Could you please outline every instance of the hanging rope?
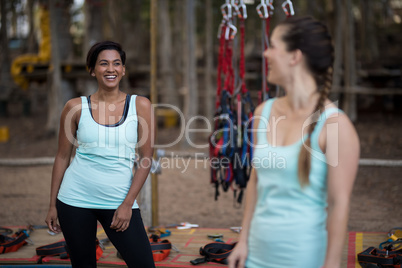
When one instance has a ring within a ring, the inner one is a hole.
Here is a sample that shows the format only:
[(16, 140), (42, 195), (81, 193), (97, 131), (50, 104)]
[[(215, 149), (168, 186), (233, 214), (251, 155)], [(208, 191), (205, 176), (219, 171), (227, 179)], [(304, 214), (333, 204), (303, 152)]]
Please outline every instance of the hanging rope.
[[(219, 189), (221, 188), (225, 191), (231, 188), (234, 192), (235, 198), (238, 203), (241, 203), (244, 189), (245, 189), (249, 176), (251, 167), (250, 129), (252, 126), (249, 121), (251, 120), (254, 109), (245, 81), (245, 57), (244, 53), (245, 43), (245, 21), (247, 17), (247, 10), (243, 0), (238, 1), (232, 0), (226, 0), (226, 3), (221, 6), (221, 10), (223, 18), (218, 31), (219, 45), (217, 80), (216, 111), (214, 130), (209, 139), (210, 144), (211, 180), (215, 187), (215, 200), (219, 195)], [(235, 76), (234, 65), (234, 54), (233, 45), (237, 30), (234, 15), (239, 19), (240, 43), (239, 76), (237, 80)]]
[[(221, 7), (222, 19), (218, 32), (219, 44), (217, 77), (216, 108), (214, 127), (214, 131), (209, 138), (209, 152), (211, 171), (211, 182), (215, 187), (215, 200), (219, 195), (219, 189), (226, 191), (231, 188), (234, 192), (237, 203), (241, 203), (244, 191), (250, 175), (251, 167), (253, 137), (252, 132), (254, 106), (245, 82), (245, 21), (247, 17), (247, 10), (243, 0), (226, 0)], [(262, 47), (265, 51), (269, 46), (270, 22), (274, 9), (272, 0), (262, 0), (256, 9), (258, 14), (262, 20)], [(259, 94), (259, 103), (268, 98), (269, 88), (267, 83), (268, 67), (268, 60), (262, 56), (262, 88)], [(240, 54), (238, 66), (239, 77), (235, 77), (234, 64), (234, 54), (233, 45), (237, 32), (235, 16), (239, 19), (238, 21), (240, 48)], [(282, 6), (288, 17), (294, 14), (292, 2), (288, 0)]]

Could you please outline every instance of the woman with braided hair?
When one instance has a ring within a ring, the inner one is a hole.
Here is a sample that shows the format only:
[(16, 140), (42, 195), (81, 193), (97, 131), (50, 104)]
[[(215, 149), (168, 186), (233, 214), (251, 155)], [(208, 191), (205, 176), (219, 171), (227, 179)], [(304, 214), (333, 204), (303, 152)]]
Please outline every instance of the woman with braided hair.
[(253, 169), (247, 188), (246, 201), (242, 229), (238, 243), (229, 257), (229, 267), (276, 267), (288, 267), (321, 268), (340, 267), (343, 247), (347, 230), (350, 197), (357, 172), (360, 148), (357, 133), (347, 116), (327, 99), (331, 86), (334, 54), (332, 42), (326, 26), (311, 17), (292, 17), (279, 24), (272, 33), (270, 47), (263, 53), (269, 64), (268, 82), (282, 86), (286, 93), (284, 97), (271, 99), (258, 106), (255, 112)]

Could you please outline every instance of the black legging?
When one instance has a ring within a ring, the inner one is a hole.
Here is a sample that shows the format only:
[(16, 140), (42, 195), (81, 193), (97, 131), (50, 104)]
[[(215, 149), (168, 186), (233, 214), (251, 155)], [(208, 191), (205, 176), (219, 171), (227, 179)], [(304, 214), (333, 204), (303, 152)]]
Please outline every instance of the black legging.
[(99, 221), (108, 237), (129, 267), (147, 268), (155, 266), (149, 241), (144, 227), (139, 209), (132, 209), (132, 216), (129, 227), (123, 232), (118, 232), (110, 227), (115, 210), (113, 209), (90, 209), (74, 207), (57, 200), (56, 204), (57, 208), (59, 221), (69, 252), (71, 263), (73, 267), (96, 267), (96, 243), (97, 221)]

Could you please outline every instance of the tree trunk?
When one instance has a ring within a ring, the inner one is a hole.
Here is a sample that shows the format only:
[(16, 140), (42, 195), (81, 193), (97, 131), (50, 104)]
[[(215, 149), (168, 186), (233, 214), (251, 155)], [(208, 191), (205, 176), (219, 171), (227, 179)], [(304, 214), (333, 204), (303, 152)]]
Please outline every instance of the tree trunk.
[(50, 85), (48, 95), (48, 115), (46, 129), (49, 134), (53, 134), (57, 133), (57, 128), (61, 111), (62, 102), (61, 97), (61, 68), (60, 70), (61, 61), (58, 46), (59, 48), (58, 31), (58, 19), (59, 19), (56, 5), (55, 1), (49, 0), (50, 21), (51, 39), (51, 58), (52, 70), (49, 74), (48, 84)]
[(103, 19), (103, 1), (98, 0), (96, 1), (85, 1), (84, 7), (85, 19), (85, 32), (84, 49), (85, 53), (84, 57), (86, 57), (86, 53), (92, 45), (96, 44), (95, 43), (103, 40), (103, 29), (102, 25)]
[(7, 25), (7, 17), (8, 9), (7, 5), (6, 0), (1, 0), (1, 19), (0, 42), (1, 47), (0, 56), (0, 83), (1, 81), (0, 88), (0, 116), (7, 116), (7, 101), (12, 88), (13, 83), (11, 78), (10, 69), (11, 64), (9, 54), (8, 44)]
[[(186, 67), (185, 80), (185, 89), (186, 87), (184, 106), (184, 115), (186, 119), (186, 124), (191, 119), (198, 114), (198, 103), (197, 80), (196, 64), (195, 43), (196, 35), (195, 18), (195, 9), (194, 0), (187, 0), (186, 3), (185, 30), (186, 28), (185, 43), (185, 62), (184, 66)], [(194, 133), (190, 132), (187, 137), (190, 141), (194, 142)], [(183, 147), (188, 147), (189, 143), (185, 138), (182, 143)], [(191, 127), (194, 128), (194, 125)]]
[[(334, 30), (335, 30), (334, 37), (335, 49), (334, 69), (333, 80), (333, 84), (332, 84), (334, 88), (338, 88), (341, 86), (342, 78), (343, 53), (343, 23), (345, 20), (345, 14), (342, 7), (342, 0), (334, 0), (335, 19), (335, 23)], [(332, 101), (339, 101), (340, 93), (334, 93), (330, 95)]]
[(205, 42), (206, 40), (205, 49), (205, 55), (206, 61), (204, 75), (205, 73), (205, 97), (204, 99), (206, 112), (206, 116), (211, 123), (213, 118), (214, 112), (214, 96), (215, 96), (213, 91), (214, 87), (213, 80), (213, 57), (214, 53), (213, 48), (213, 39), (214, 35), (213, 22), (213, 17), (212, 0), (206, 0), (206, 16), (205, 23), (206, 21), (205, 29), (206, 37)]
[(352, 5), (350, 0), (344, 0), (343, 11), (346, 15), (346, 20), (344, 20), (345, 48), (344, 60), (345, 64), (345, 68), (344, 75), (346, 91), (343, 105), (343, 109), (345, 112), (353, 122), (357, 120), (356, 93), (354, 95), (350, 88), (356, 85), (357, 80), (356, 73), (355, 43), (354, 32), (354, 22), (352, 10)]
[(173, 56), (172, 51), (172, 33), (169, 12), (169, 0), (158, 0), (158, 17), (159, 23), (158, 32), (159, 40), (158, 44), (160, 68), (160, 75), (159, 94), (161, 97), (161, 102), (165, 104), (169, 104), (178, 107), (179, 104), (178, 95), (174, 79), (172, 64), (171, 64)]
[[(180, 89), (180, 94), (183, 94), (184, 74), (186, 71), (184, 65), (184, 59), (185, 57), (183, 52), (184, 50), (184, 31), (183, 18), (185, 14), (182, 0), (174, 0), (173, 36), (173, 55), (175, 55), (172, 60), (173, 64), (174, 72), (174, 77), (176, 86)], [(183, 103), (181, 97), (179, 103)], [(182, 95), (179, 96), (182, 97)]]
[(375, 15), (373, 11), (373, 1), (367, 0), (360, 0), (360, 7), (362, 15), (362, 19), (360, 33), (361, 33), (360, 48), (362, 54), (360, 58), (365, 59), (363, 63), (373, 62), (373, 60), (377, 59), (379, 55), (379, 52), (377, 40), (375, 36), (376, 32), (375, 31), (375, 25), (374, 21), (375, 19)]
[(27, 3), (27, 11), (26, 11), (28, 19), (29, 28), (29, 32), (27, 40), (27, 44), (26, 49), (27, 53), (35, 53), (37, 49), (36, 41), (35, 36), (34, 17), (33, 12), (33, 8), (35, 0), (28, 0)]
[(48, 116), (46, 128), (49, 133), (57, 133), (59, 125), (59, 121), (62, 109), (65, 103), (74, 96), (74, 92), (72, 82), (68, 80), (62, 80), (61, 64), (63, 59), (65, 60), (71, 57), (72, 47), (72, 41), (69, 33), (70, 17), (69, 10), (73, 0), (62, 0), (56, 1), (50, 0), (49, 3), (51, 39), (51, 63), (52, 67), (48, 81), (49, 85), (48, 102)]

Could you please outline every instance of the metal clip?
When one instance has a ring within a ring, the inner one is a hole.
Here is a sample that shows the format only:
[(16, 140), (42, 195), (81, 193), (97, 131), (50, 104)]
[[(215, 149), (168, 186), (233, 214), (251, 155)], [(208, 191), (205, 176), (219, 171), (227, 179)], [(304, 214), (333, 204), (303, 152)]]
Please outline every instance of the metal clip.
[(237, 5), (238, 11), (238, 17), (243, 19), (247, 19), (247, 10), (246, 6), (244, 2), (244, 0), (240, 0), (239, 4)]
[[(261, 0), (261, 2), (256, 8), (257, 12), (260, 17), (260, 18), (265, 19), (267, 19), (269, 17), (268, 8), (266, 3), (265, 0)], [(263, 12), (261, 10), (262, 8)]]
[[(224, 18), (224, 19), (228, 20), (232, 18), (232, 5), (230, 4), (230, 0), (226, 0), (226, 3), (221, 6), (221, 11)], [(227, 14), (225, 8), (227, 8)]]
[(266, 0), (266, 4), (268, 9), (269, 16), (270, 15), (272, 16), (274, 11), (273, 0)]
[[(286, 15), (286, 16), (290, 17), (288, 16), (292, 16), (296, 13), (294, 11), (292, 2), (290, 0), (286, 0), (282, 5), (282, 9), (283, 9)], [(289, 12), (288, 9), (286, 7), (288, 4), (289, 8)]]
[(228, 40), (233, 40), (237, 32), (237, 28), (230, 22), (228, 23), (228, 27), (226, 28), (225, 39)]
[(233, 9), (232, 15), (235, 16), (239, 16), (240, 13), (238, 4), (238, 0), (231, 0), (231, 5)]

